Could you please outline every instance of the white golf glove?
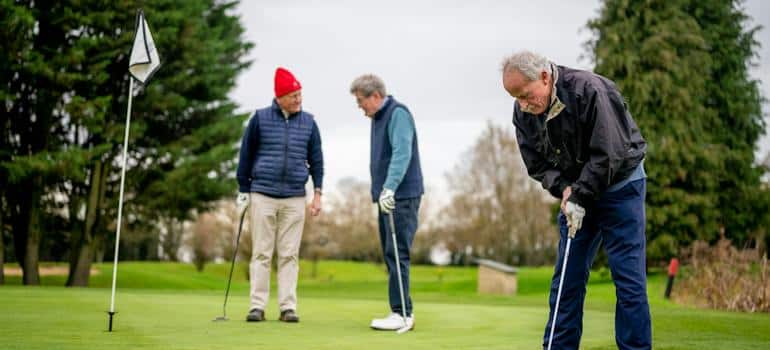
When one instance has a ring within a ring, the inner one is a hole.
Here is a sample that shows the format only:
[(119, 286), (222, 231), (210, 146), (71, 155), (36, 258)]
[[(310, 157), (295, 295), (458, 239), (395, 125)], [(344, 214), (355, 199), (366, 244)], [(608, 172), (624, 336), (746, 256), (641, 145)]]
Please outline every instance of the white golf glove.
[(585, 209), (581, 206), (573, 202), (568, 201), (565, 206), (565, 211), (564, 213), (567, 219), (568, 223), (568, 234), (569, 238), (574, 238), (577, 232), (582, 226), (582, 222), (585, 215)]
[(249, 203), (249, 194), (247, 193), (239, 193), (236, 200), (236, 204), (239, 210), (240, 211), (241, 211), (247, 207), (248, 207)]
[(390, 214), (395, 207), (395, 203), (394, 192), (391, 190), (387, 188), (383, 189), (379, 198), (379, 204), (381, 211), (386, 214)]

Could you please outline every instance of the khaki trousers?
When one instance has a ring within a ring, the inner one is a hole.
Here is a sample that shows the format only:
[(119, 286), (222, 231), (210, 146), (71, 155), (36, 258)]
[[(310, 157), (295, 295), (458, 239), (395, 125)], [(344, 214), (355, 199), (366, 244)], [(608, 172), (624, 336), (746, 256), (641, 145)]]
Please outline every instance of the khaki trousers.
[(253, 244), (250, 266), (250, 299), (251, 309), (265, 310), (269, 298), (271, 262), (273, 252), (277, 252), (277, 271), (278, 301), (280, 311), (297, 309), (296, 291), (299, 267), (299, 261), (298, 257), (305, 217), (305, 197), (273, 198), (257, 193), (250, 193), (250, 207), (252, 240)]

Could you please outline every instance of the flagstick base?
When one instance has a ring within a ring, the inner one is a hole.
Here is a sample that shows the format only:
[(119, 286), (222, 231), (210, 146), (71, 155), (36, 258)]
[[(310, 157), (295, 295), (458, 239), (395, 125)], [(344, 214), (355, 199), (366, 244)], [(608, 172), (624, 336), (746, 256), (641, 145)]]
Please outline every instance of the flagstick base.
[(113, 324), (113, 317), (117, 312), (112, 311), (108, 311), (109, 318), (108, 329), (109, 332), (112, 332)]

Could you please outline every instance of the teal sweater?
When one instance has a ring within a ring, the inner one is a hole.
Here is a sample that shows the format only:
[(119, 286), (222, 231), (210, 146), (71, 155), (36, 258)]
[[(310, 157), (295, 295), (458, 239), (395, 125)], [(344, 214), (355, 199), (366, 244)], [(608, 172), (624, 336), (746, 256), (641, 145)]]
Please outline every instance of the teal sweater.
[(391, 160), (389, 165), (387, 178), (383, 187), (390, 190), (395, 191), (403, 179), (411, 160), (413, 139), (415, 134), (415, 127), (413, 122), (413, 118), (409, 115), (409, 112), (402, 108), (395, 108), (388, 127), (388, 136), (393, 151)]

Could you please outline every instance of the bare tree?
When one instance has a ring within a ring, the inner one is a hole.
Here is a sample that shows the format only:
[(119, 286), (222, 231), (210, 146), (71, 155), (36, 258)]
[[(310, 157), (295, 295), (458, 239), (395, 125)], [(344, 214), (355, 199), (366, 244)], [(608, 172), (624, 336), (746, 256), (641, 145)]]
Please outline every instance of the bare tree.
[(332, 257), (334, 252), (339, 250), (339, 246), (336, 242), (332, 242), (329, 234), (332, 221), (326, 218), (330, 218), (330, 213), (327, 208), (322, 215), (315, 217), (310, 216), (310, 202), (306, 206), (306, 219), (304, 224), (302, 241), (300, 248), (300, 257), (311, 260), (312, 264), (311, 278), (317, 277), (318, 260), (326, 259)]
[(203, 270), (206, 263), (214, 259), (215, 256), (222, 251), (223, 246), (216, 244), (222, 241), (221, 237), (231, 236), (225, 233), (227, 223), (217, 217), (217, 212), (206, 212), (198, 216), (192, 227), (191, 234), (187, 240), (187, 245), (191, 248), (193, 257), (192, 258), (194, 264), (199, 272)]
[(302, 257), (313, 258), (313, 254), (323, 258), (346, 259), (364, 261), (382, 261), (376, 218), (376, 207), (372, 201), (369, 189), (369, 184), (352, 178), (343, 178), (338, 184), (339, 191), (328, 195), (324, 200), (324, 213), (320, 216), (307, 221), (303, 236)]
[(450, 203), (441, 213), (449, 248), (458, 254), (469, 252), (474, 256), (489, 258), (516, 265), (540, 265), (551, 261), (555, 255), (555, 246), (558, 240), (550, 209), (553, 202), (534, 180), (530, 179), (522, 162), (515, 137), (510, 128), (502, 128), (489, 123), (486, 129), (473, 147), (447, 177), (453, 195)]
[(249, 211), (245, 215), (237, 253), (235, 251), (237, 232), (240, 221), (240, 213), (233, 200), (222, 200), (215, 203), (211, 210), (195, 215), (195, 221), (183, 224), (185, 233), (178, 251), (185, 256), (187, 252), (198, 271), (202, 271), (206, 264), (210, 262), (224, 262), (229, 263), (233, 258), (242, 262), (239, 266), (248, 280), (248, 263), (251, 257), (252, 245)]

